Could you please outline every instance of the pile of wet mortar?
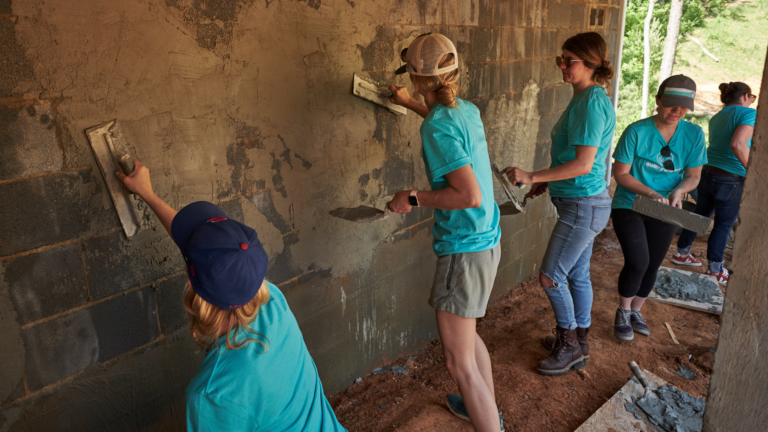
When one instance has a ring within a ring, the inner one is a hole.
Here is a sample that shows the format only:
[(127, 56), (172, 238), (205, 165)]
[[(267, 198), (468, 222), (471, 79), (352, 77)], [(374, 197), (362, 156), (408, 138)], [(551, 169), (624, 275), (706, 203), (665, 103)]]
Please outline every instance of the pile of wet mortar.
[(711, 297), (722, 295), (715, 282), (708, 278), (702, 277), (697, 274), (685, 274), (674, 270), (660, 269), (658, 273), (656, 283), (654, 288), (658, 296), (662, 298), (668, 298), (670, 297), (686, 301), (695, 301), (703, 303), (720, 304)]
[[(676, 389), (673, 385), (666, 385), (655, 390), (651, 396), (638, 399), (633, 397), (633, 402), (643, 410), (648, 416), (649, 421), (655, 425), (661, 430), (668, 432), (698, 432), (702, 431), (702, 425), (705, 403), (705, 399), (695, 397), (684, 391)], [(639, 412), (635, 407), (628, 403), (624, 406), (638, 418)]]

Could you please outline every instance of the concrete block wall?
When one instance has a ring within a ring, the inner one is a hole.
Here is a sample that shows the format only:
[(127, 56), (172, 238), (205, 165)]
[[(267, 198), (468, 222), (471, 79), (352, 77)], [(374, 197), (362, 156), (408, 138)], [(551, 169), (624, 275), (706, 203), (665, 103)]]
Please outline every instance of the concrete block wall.
[[(407, 77), (394, 77), (399, 51), (422, 32), (442, 32), (454, 41), (460, 54), (462, 94), (481, 109), (491, 156), (500, 166), (515, 165), (531, 170), (549, 165), (549, 132), (571, 96), (570, 86), (562, 84), (553, 60), (566, 37), (584, 30), (602, 31), (615, 54), (619, 11), (617, 0), (590, 3), (549, 0), (398, 0), (370, 2), (330, 0), (182, 1), (37, 1), (0, 0), (0, 201), (0, 311), (0, 430), (183, 430), (184, 388), (203, 357), (189, 337), (181, 298), (185, 277), (177, 249), (154, 218), (132, 240), (125, 239), (83, 130), (117, 117), (138, 158), (150, 167), (156, 192), (176, 208), (198, 200), (215, 201), (233, 218), (256, 228), (272, 260), (267, 277), (286, 294), (328, 393), (336, 393), (383, 362), (414, 351), (437, 335), (432, 309), (426, 304), (436, 261), (431, 247), (432, 212), (425, 208), (375, 224), (355, 224), (332, 218), (327, 211), (364, 204), (382, 207), (398, 189), (429, 188), (422, 163), (418, 115), (396, 116), (350, 94), (352, 72), (407, 86)], [(502, 258), (493, 296), (499, 296), (537, 272), (556, 215), (546, 196), (529, 201), (525, 214), (502, 218)]]

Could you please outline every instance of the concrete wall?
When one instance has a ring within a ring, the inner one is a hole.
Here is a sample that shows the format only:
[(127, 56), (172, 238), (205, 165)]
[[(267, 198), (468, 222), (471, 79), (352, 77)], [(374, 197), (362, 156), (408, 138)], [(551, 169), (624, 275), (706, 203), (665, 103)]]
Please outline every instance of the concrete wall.
[[(331, 218), (328, 210), (365, 204), (382, 207), (398, 189), (429, 188), (421, 159), (418, 115), (397, 116), (351, 95), (352, 72), (405, 85), (405, 77), (393, 78), (400, 50), (422, 32), (443, 32), (456, 43), (462, 67), (461, 96), (476, 103), (483, 113), (491, 155), (501, 165), (513, 164), (532, 170), (549, 164), (549, 131), (571, 97), (571, 87), (562, 84), (553, 60), (564, 38), (589, 28), (604, 32), (614, 59), (619, 15), (618, 0), (590, 3), (549, 0), (345, 0), (167, 0), (163, 3), (143, 0), (0, 0), (0, 201), (7, 203), (0, 210), (0, 431), (45, 430), (178, 430), (183, 428), (183, 390), (202, 358), (188, 335), (180, 299), (185, 276), (178, 251), (154, 218), (132, 240), (125, 239), (83, 130), (117, 117), (138, 158), (150, 167), (158, 194), (176, 208), (200, 199), (219, 203), (232, 217), (256, 228), (272, 260), (268, 276), (287, 296), (328, 393), (337, 392), (388, 359), (417, 350), (423, 342), (437, 337), (433, 312), (426, 303), (436, 262), (431, 247), (431, 211), (423, 209), (376, 224), (360, 225)], [(494, 293), (496, 297), (536, 273), (555, 216), (546, 196), (528, 204), (527, 214), (503, 219), (503, 254)]]
[(733, 268), (725, 296), (721, 326), (707, 401), (703, 430), (710, 432), (743, 431), (764, 431), (768, 422), (768, 412), (765, 408), (768, 401), (768, 369), (765, 361), (768, 356), (768, 333), (765, 328), (768, 321), (768, 270), (765, 257), (768, 252), (768, 227), (765, 222), (768, 197), (765, 193), (765, 186), (768, 181), (768, 155), (762, 152), (763, 146), (768, 145), (768, 60), (763, 75), (755, 128), (737, 229), (732, 264)]

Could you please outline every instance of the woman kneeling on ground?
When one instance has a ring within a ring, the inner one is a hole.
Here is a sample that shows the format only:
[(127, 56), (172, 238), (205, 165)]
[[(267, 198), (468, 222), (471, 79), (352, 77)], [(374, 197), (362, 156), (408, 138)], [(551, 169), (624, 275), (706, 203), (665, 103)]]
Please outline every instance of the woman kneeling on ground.
[[(702, 178), (698, 186), (698, 197), (694, 213), (711, 218), (714, 211), (714, 225), (708, 239), (707, 256), (709, 268), (705, 274), (715, 276), (720, 284), (726, 285), (730, 274), (724, 266), (724, 252), (731, 229), (738, 217), (757, 110), (748, 107), (757, 100), (748, 85), (742, 82), (720, 83), (721, 100), (726, 106), (711, 118), (709, 124), (709, 146), (707, 150), (707, 162), (702, 171)], [(696, 233), (685, 229), (678, 239), (677, 252), (671, 260), (677, 265), (701, 266), (701, 262), (693, 257), (690, 252)]]
[(557, 325), (552, 335), (544, 339), (544, 346), (550, 350), (550, 356), (539, 363), (538, 372), (544, 375), (562, 375), (573, 367), (580, 368), (587, 364), (589, 353), (587, 337), (591, 323), (591, 311), (593, 296), (589, 271), (594, 239), (606, 226), (610, 215), (610, 196), (607, 189), (606, 166), (615, 126), (615, 115), (612, 104), (607, 95), (614, 72), (606, 58), (607, 50), (606, 41), (597, 33), (591, 32), (576, 35), (566, 40), (562, 48), (562, 56), (556, 59), (563, 76), (563, 81), (572, 85), (573, 97), (551, 132), (551, 164), (549, 169), (529, 173), (515, 167), (506, 168), (511, 183), (534, 184), (528, 195), (539, 195), (549, 187), (551, 199), (558, 212), (558, 220), (551, 235), (541, 268), (539, 280), (551, 303)]
[(459, 388), (461, 396), (449, 394), (447, 400), (448, 408), (460, 418), (471, 421), (477, 431), (497, 432), (503, 429), (503, 422), (496, 406), (490, 358), (486, 346), (476, 332), (476, 318), (484, 316), (495, 278), (500, 257), (499, 209), (494, 200), (492, 175), (485, 133), (478, 108), (471, 103), (457, 98), (459, 73), (457, 52), (452, 42), (442, 34), (428, 34), (417, 37), (401, 55), (406, 65), (397, 72), (408, 72), (415, 92), (424, 96), (426, 107), (411, 99), (406, 89), (390, 86), (393, 95), (391, 101), (411, 109), (425, 118), (420, 128), (423, 147), (422, 155), (432, 191), (409, 190), (397, 192), (389, 206), (394, 212), (407, 213), (415, 206), (434, 207), (433, 247), (438, 258), (436, 272), (429, 303), (436, 311), (436, 319), (448, 370)]
[(694, 189), (698, 184), (702, 166), (707, 162), (704, 134), (701, 127), (682, 119), (689, 110), (693, 110), (696, 85), (692, 79), (683, 75), (676, 75), (666, 79), (660, 86), (656, 96), (657, 114), (629, 125), (622, 135), (615, 151), (614, 176), (618, 184), (612, 203), (612, 215), (613, 225), (623, 253), (625, 262), (618, 279), (620, 304), (616, 311), (614, 333), (620, 340), (633, 340), (635, 331), (648, 337), (650, 330), (640, 312), (642, 305), (654, 286), (658, 270), (666, 255), (676, 231), (676, 226), (631, 210), (636, 194), (682, 209), (682, 195)]
[(209, 351), (186, 390), (186, 421), (188, 431), (345, 431), (336, 418), (324, 394), (315, 365), (307, 349), (296, 320), (280, 290), (264, 279), (269, 259), (253, 229), (229, 218), (219, 207), (207, 202), (192, 203), (177, 212), (153, 193), (148, 169), (135, 160), (136, 169), (130, 176), (118, 175), (128, 189), (140, 196), (148, 204), (180, 249), (186, 263), (188, 279), (183, 301), (190, 318), (191, 335), (201, 347)]

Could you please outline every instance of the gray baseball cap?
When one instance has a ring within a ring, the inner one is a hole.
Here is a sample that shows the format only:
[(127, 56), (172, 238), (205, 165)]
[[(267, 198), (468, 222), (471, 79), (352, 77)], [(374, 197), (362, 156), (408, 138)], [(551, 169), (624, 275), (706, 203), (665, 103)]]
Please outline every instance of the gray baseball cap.
[(669, 108), (672, 107), (684, 107), (694, 111), (694, 102), (696, 91), (696, 85), (693, 79), (681, 74), (668, 77), (660, 85), (656, 96), (660, 99), (661, 106)]

